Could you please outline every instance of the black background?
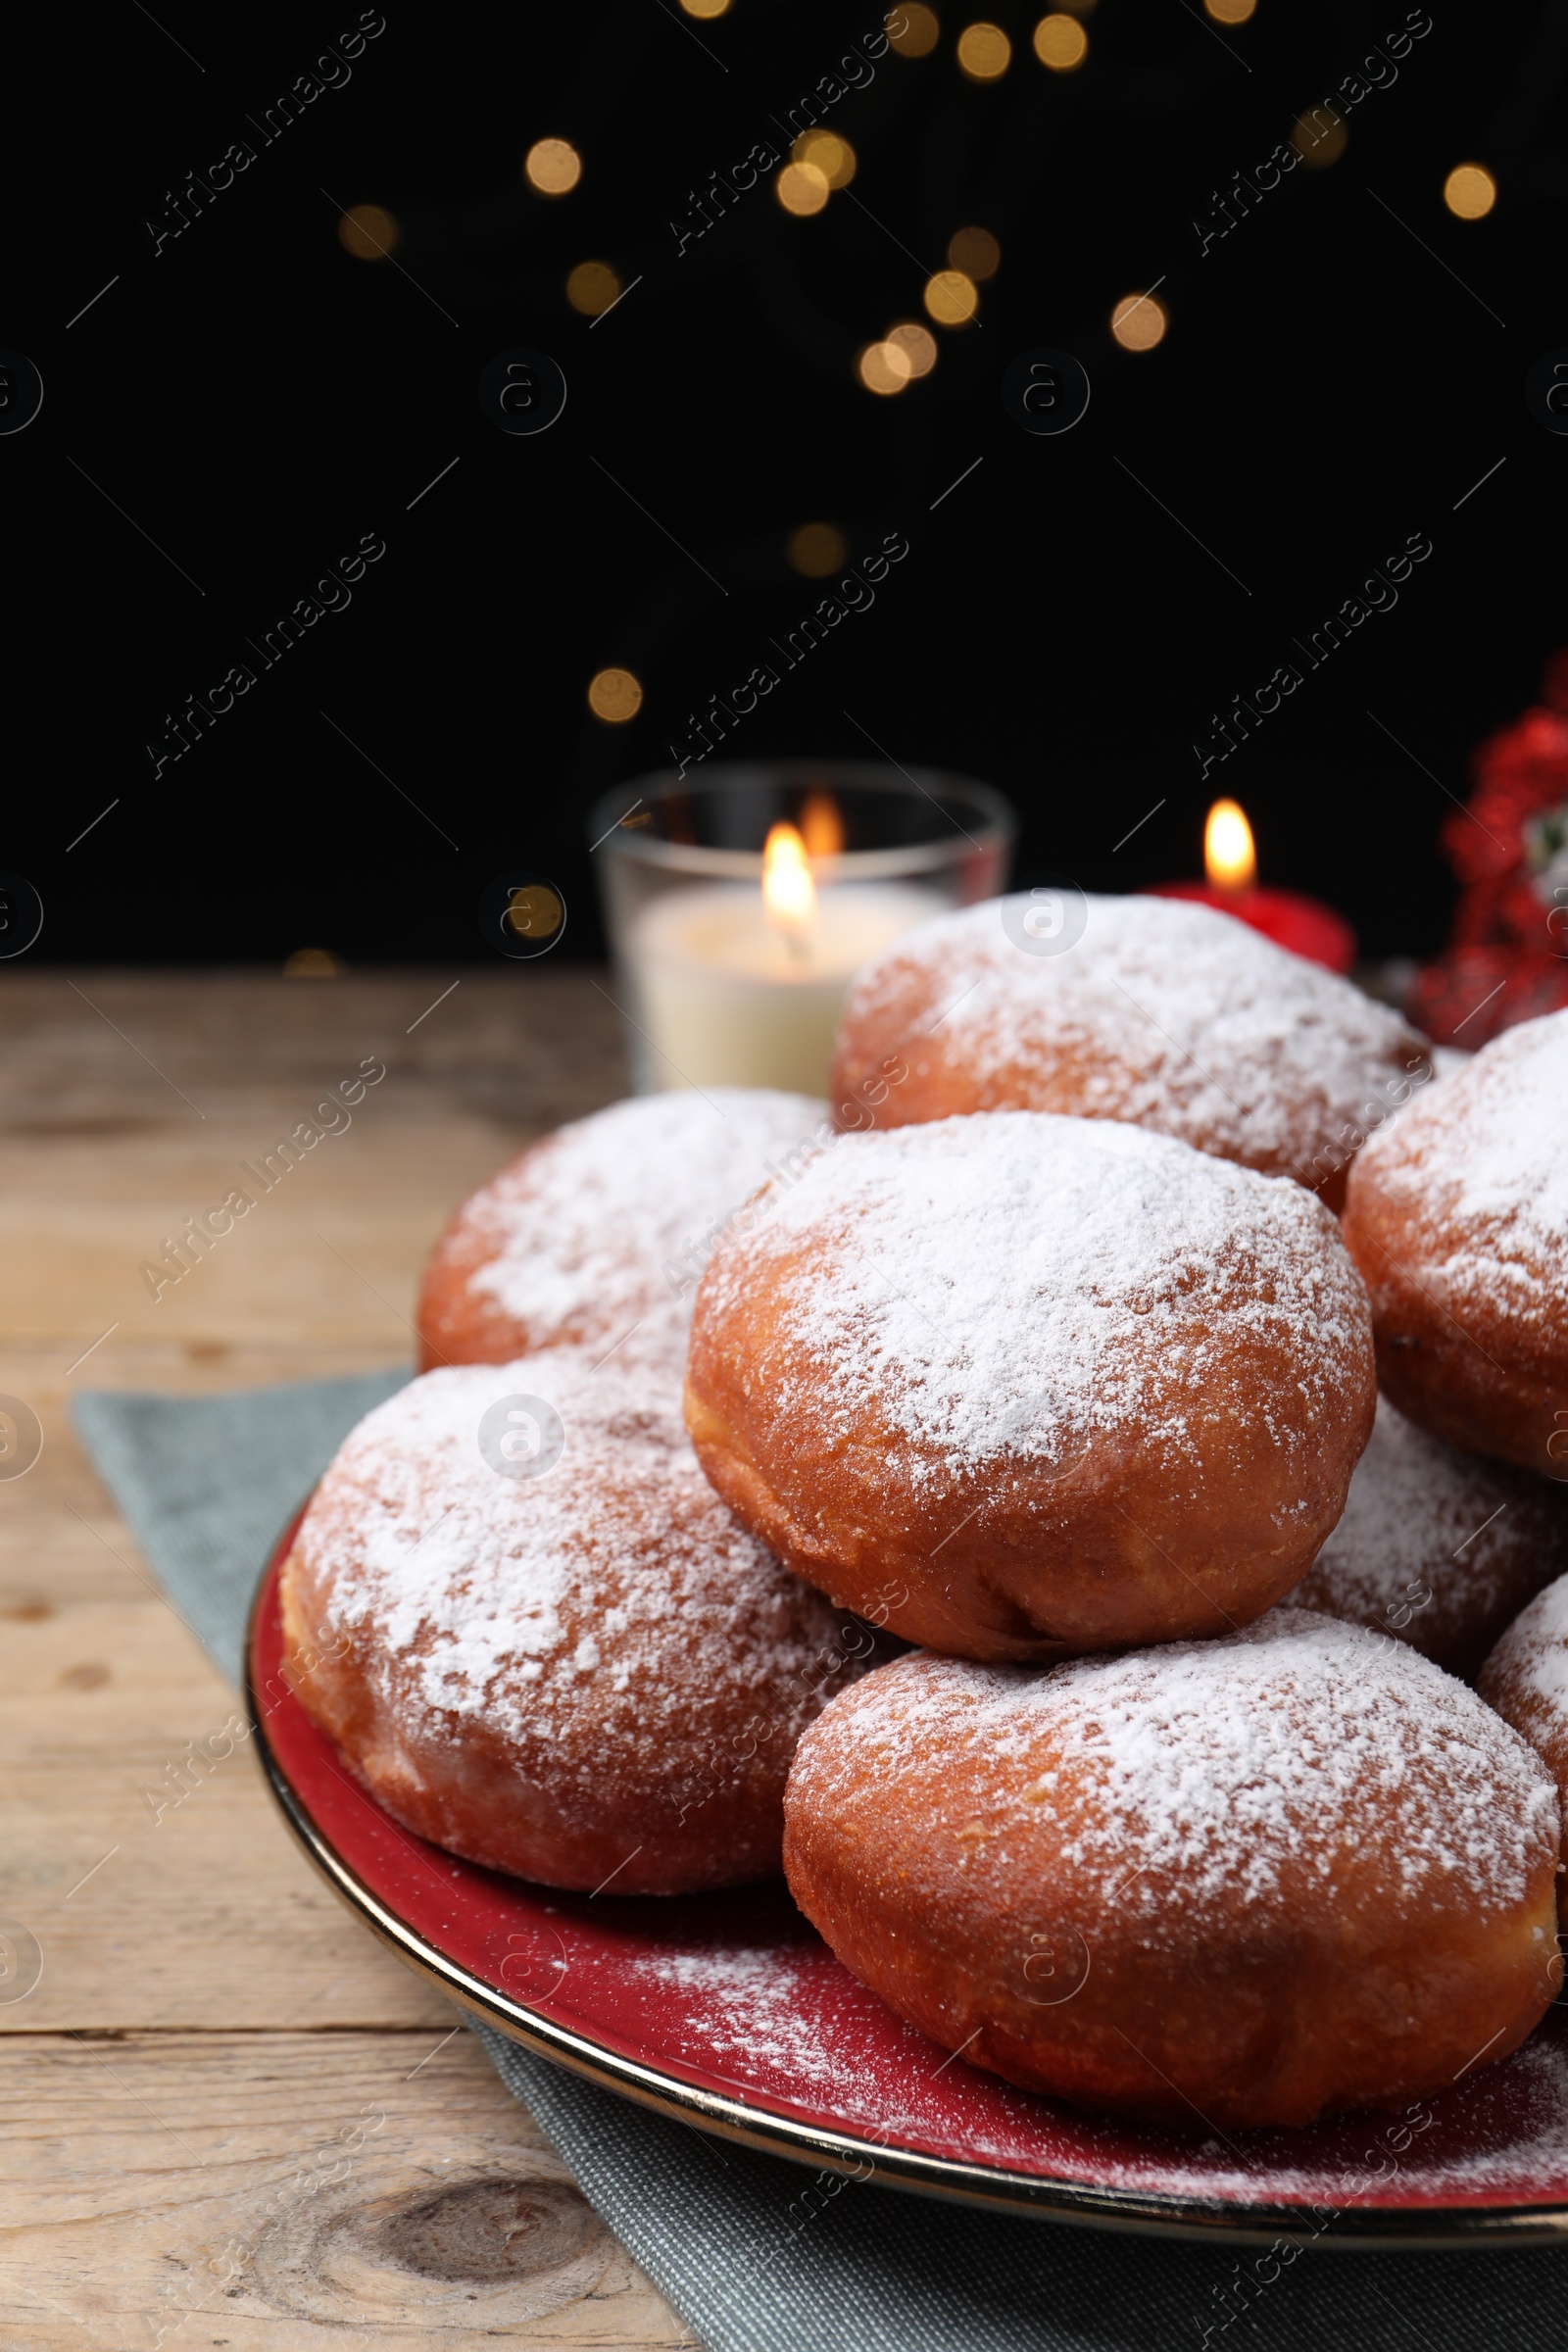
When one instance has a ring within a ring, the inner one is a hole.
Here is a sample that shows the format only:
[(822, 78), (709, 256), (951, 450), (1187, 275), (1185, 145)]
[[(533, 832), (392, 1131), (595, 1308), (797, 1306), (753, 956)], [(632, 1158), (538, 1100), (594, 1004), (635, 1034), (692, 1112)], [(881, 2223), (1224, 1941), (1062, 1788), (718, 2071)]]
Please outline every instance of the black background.
[[(787, 219), (767, 178), (679, 257), (669, 223), (878, 22), (879, 10), (745, 1), (707, 24), (656, 0), (499, 11), (386, 8), (384, 32), (270, 146), (247, 126), (359, 14), (162, 6), (44, 14), (12, 60), (4, 151), (9, 250), (0, 336), (42, 369), (43, 413), (0, 449), (7, 544), (7, 776), (0, 863), (34, 882), (48, 910), (34, 959), (272, 960), (314, 944), (360, 962), (478, 957), (478, 897), (503, 868), (550, 874), (572, 910), (564, 956), (600, 951), (584, 813), (599, 791), (664, 763), (690, 710), (730, 686), (822, 593), (784, 561), (796, 525), (830, 519), (858, 551), (896, 528), (911, 543), (869, 613), (852, 618), (745, 723), (736, 754), (867, 755), (848, 710), (896, 756), (988, 778), (1020, 809), (1020, 864), (1113, 890), (1198, 869), (1205, 806), (1230, 791), (1253, 815), (1265, 878), (1319, 892), (1349, 913), (1371, 954), (1419, 953), (1442, 941), (1451, 891), (1435, 837), (1474, 741), (1523, 706), (1563, 627), (1559, 579), (1567, 444), (1531, 421), (1522, 394), (1530, 363), (1568, 338), (1561, 256), (1568, 170), (1558, 108), (1568, 11), (1432, 7), (1432, 29), (1349, 118), (1347, 152), (1329, 171), (1298, 170), (1204, 256), (1190, 223), (1406, 19), (1404, 7), (1261, 3), (1250, 24), (1223, 32), (1182, 0), (1098, 0), (1083, 71), (1051, 75), (1029, 48), (1038, 9), (941, 10), (942, 41), (919, 62), (888, 54), (828, 119), (856, 147), (858, 175), (816, 219)], [(1192, 740), (1414, 531), (1435, 542), (1391, 613), (1374, 616), (1227, 764), (1200, 780)], [(934, 373), (892, 400), (860, 388), (855, 353), (919, 308), (923, 277), (968, 222), (1002, 242), (977, 327), (944, 333)], [(179, 760), (155, 773), (145, 746), (368, 531), (388, 547), (353, 593)], [(1002, 410), (1006, 364), (1040, 343), (1076, 352), (1094, 382), (1084, 422), (1060, 439), (1027, 437)], [(538, 438), (504, 437), (478, 411), (479, 369), (513, 344), (552, 352), (570, 385), (563, 419)], [(258, 160), (155, 256), (146, 222), (239, 137)], [(1172, 324), (1158, 350), (1125, 355), (1106, 331), (1114, 301), (1160, 278)], [(340, 208), (367, 202), (397, 216), (402, 268), (349, 259), (336, 234)], [(1013, 36), (1011, 71), (985, 88), (959, 74), (955, 36), (982, 12)], [(592, 257), (642, 282), (593, 327), (564, 299), (567, 270)], [(581, 149), (583, 181), (556, 203), (525, 188), (520, 158), (546, 134)], [(587, 712), (586, 682), (603, 663), (628, 663), (647, 689), (638, 718), (608, 728)], [(1495, 172), (1500, 202), (1479, 224), (1445, 212), (1444, 175), (1468, 158)]]

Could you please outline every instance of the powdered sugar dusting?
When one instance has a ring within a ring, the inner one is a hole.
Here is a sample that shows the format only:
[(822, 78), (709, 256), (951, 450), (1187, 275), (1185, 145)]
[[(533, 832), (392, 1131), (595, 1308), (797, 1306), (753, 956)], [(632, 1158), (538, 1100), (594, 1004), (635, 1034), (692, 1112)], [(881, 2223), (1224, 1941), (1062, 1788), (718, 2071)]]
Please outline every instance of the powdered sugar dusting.
[(563, 1128), (521, 1155), (470, 1199), (463, 1217), (492, 1251), (469, 1280), (527, 1329), (533, 1345), (548, 1345), (559, 1335), (607, 1345), (637, 1324), (633, 1359), (684, 1339), (695, 1287), (718, 1227), (769, 1177), (770, 1164), (830, 1135), (825, 1102), (776, 1091), (712, 1088), (628, 1100)]
[(800, 1350), (810, 1374), (783, 1375), (778, 1404), (846, 1430), (873, 1406), (936, 1467), (979, 1466), (1012, 1454), (1069, 1462), (1100, 1433), (1134, 1430), (1171, 1465), (1197, 1459), (1184, 1400), (1221, 1373), (1240, 1337), (1284, 1349), (1291, 1378), (1237, 1402), (1267, 1442), (1298, 1455), (1343, 1393), (1348, 1365), (1370, 1363), (1370, 1320), (1364, 1293), (1329, 1213), (1299, 1186), (1211, 1158), (1139, 1127), (1037, 1113), (1008, 1112), (955, 1118), (845, 1140), (787, 1192), (775, 1186), (714, 1258), (703, 1291), (717, 1316), (787, 1258), (794, 1262), (777, 1300), (783, 1362)]
[(788, 1955), (766, 1949), (743, 1947), (671, 1954), (639, 1963), (639, 1973), (691, 1996), (691, 2006), (682, 2023), (711, 2048), (719, 2063), (771, 2074), (797, 2086), (832, 2084), (842, 2074), (842, 2059), (827, 2039), (808, 1998), (821, 1975), (821, 1966), (802, 1965)]
[[(399, 1707), (444, 1719), (453, 1735), (476, 1719), (547, 1755), (554, 1742), (581, 1741), (585, 1714), (598, 1721), (606, 1747), (581, 1759), (593, 1771), (620, 1750), (656, 1776), (700, 1719), (759, 1700), (785, 1755), (833, 1682), (811, 1665), (835, 1641), (840, 1620), (828, 1604), (800, 1585), (739, 1525), (705, 1481), (664, 1382), (604, 1366), (596, 1374), (575, 1350), (553, 1349), (503, 1367), (460, 1367), (426, 1374), (377, 1408), (350, 1435), (318, 1491), (298, 1540), (313, 1582), (327, 1595), (322, 1633), (348, 1632), (368, 1675), (397, 1690)], [(554, 1407), (566, 1431), (563, 1457), (545, 1476), (516, 1479), (497, 1474), (479, 1452), (478, 1425), (492, 1402), (511, 1396), (535, 1396)]]
[[(930, 993), (930, 1045), (911, 1037), (904, 1047), (918, 1074), (922, 1052), (956, 1062), (978, 1082), (982, 1108), (999, 1099), (985, 1090), (1032, 1071), (1042, 1078), (1041, 1105), (1149, 1125), (1207, 1150), (1317, 1182), (1345, 1162), (1342, 1130), (1376, 1124), (1431, 1074), (1424, 1045), (1401, 1017), (1328, 971), (1277, 947), (1234, 918), (1194, 904), (1160, 898), (1093, 896), (1083, 936), (1061, 955), (1031, 955), (1009, 938), (1003, 913), (1025, 901), (990, 901), (938, 918), (902, 938), (859, 976), (844, 1017), (851, 1033), (906, 1004), (911, 984)], [(1332, 1165), (1312, 1162), (1327, 1148)]]
[(1568, 1575), (1562, 1576), (1538, 1595), (1519, 1615), (1494, 1651), (1481, 1687), (1500, 1704), (1506, 1704), (1511, 1719), (1522, 1714), (1527, 1733), (1538, 1745), (1546, 1744), (1568, 1756)]
[(1568, 1733), (1568, 1576), (1558, 1580), (1524, 1612), (1515, 1629), (1521, 1648), (1528, 1645), (1528, 1680), (1530, 1689), (1563, 1715), (1563, 1730)]
[(1488, 1639), (1535, 1588), (1568, 1562), (1568, 1513), (1553, 1510), (1551, 1490), (1507, 1467), (1457, 1451), (1422, 1431), (1380, 1396), (1372, 1438), (1353, 1474), (1344, 1514), (1289, 1603), (1402, 1634), (1446, 1662), (1464, 1650), (1469, 1669), (1480, 1662)]
[(1175, 2196), (1317, 2201), (1336, 2209), (1396, 2204), (1438, 2195), (1559, 2202), (1568, 2195), (1568, 2048), (1555, 2011), (1528, 2042), (1499, 2065), (1476, 2067), (1455, 2088), (1390, 2121), (1344, 2117), (1297, 2131), (1250, 2130), (1218, 2139), (1086, 2116), (976, 2069), (902, 2021), (813, 1940), (809, 1944), (710, 1945), (618, 1963), (616, 1982), (675, 1994), (678, 2008), (660, 2003), (655, 2031), (658, 2055), (688, 2064), (768, 2107), (792, 2107), (866, 2138), (1041, 2177)]
[(1536, 1319), (1568, 1317), (1568, 1010), (1516, 1025), (1492, 1042), (1368, 1147), (1367, 1176), (1396, 1210), (1406, 1210), (1414, 1222), (1423, 1267), (1449, 1297), (1482, 1297), (1511, 1315)]
[(1556, 1789), (1534, 1754), (1471, 1690), (1408, 1648), (1359, 1627), (1283, 1607), (1222, 1640), (1073, 1661), (1045, 1673), (916, 1655), (886, 1668), (839, 1704), (798, 1753), (791, 1798), (823, 1809), (871, 1777), (899, 1776), (910, 1805), (929, 1804), (934, 1822), (943, 1820), (945, 1767), (979, 1748), (1003, 1790), (1014, 1785), (1019, 1812), (1049, 1838), (1055, 1822), (1063, 1866), (1103, 1902), (1158, 1915), (1178, 1892), (1184, 1917), (1196, 1912), (1279, 1914), (1305, 1867), (1331, 1891), (1343, 1838), (1381, 1842), (1381, 1858), (1413, 1906), (1507, 1910), (1527, 1899), (1544, 1856), (1557, 1853)]

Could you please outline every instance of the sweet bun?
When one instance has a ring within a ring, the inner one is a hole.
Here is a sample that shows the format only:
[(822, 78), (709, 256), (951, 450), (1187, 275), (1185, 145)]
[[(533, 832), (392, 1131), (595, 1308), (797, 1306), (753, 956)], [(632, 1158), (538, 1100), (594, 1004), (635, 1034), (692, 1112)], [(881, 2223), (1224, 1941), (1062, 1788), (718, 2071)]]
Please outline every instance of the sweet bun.
[(991, 901), (941, 916), (900, 938), (858, 976), (841, 1022), (830, 1093), (839, 1101), (895, 1053), (910, 1071), (889, 1101), (881, 1124), (905, 1124), (992, 1109), (1030, 1109), (1131, 1122), (1266, 1173), (1291, 1175), (1338, 1208), (1348, 1162), (1367, 1132), (1433, 1074), (1427, 1045), (1401, 1018), (1341, 978), (1279, 948), (1228, 915), (1189, 903), (1158, 898), (1040, 893)]
[(1366, 1297), (1330, 1213), (1306, 1192), (1125, 1124), (1011, 1111), (845, 1138), (789, 1186), (775, 1182), (730, 1229), (700, 1285), (688, 1362), (686, 1420), (707, 1475), (763, 1544), (833, 1597), (906, 1639), (969, 1657), (1045, 1661), (1078, 1650), (1224, 1631), (1260, 1613), (1300, 1578), (1335, 1523), (1373, 1420), (1375, 1393)]
[(421, 1370), (440, 1364), (505, 1362), (537, 1348), (581, 1344), (597, 1355), (613, 1348), (618, 1363), (657, 1362), (679, 1373), (695, 1287), (715, 1232), (781, 1162), (831, 1133), (824, 1102), (766, 1090), (713, 1088), (626, 1100), (554, 1132), (519, 1155), (458, 1207), (426, 1264), (416, 1313)]
[(1306, 2124), (1335, 2111), (1401, 2104), (1436, 2092), (1518, 2045), (1554, 1997), (1558, 1795), (1538, 1757), (1480, 1698), (1402, 1643), (1321, 1616), (1280, 1608), (1233, 1637), (1028, 1671), (913, 1654), (869, 1675), (831, 1704), (800, 1742), (786, 1796), (785, 1868), (794, 1896), (846, 1967), (908, 2021), (966, 2062), (1086, 2107), (1204, 2131)]
[(1291, 1592), (1289, 1603), (1392, 1634), (1456, 1676), (1471, 1680), (1504, 1629), (1534, 1595), (1568, 1568), (1568, 1494), (1522, 1471), (1455, 1450), (1431, 1437), (1380, 1397), (1372, 1438), (1353, 1474), (1344, 1514), (1303, 1581)]
[(1538, 1594), (1503, 1635), (1482, 1669), (1477, 1686), (1485, 1700), (1534, 1747), (1555, 1779), (1564, 1803), (1568, 1808), (1568, 1574)]
[(1561, 1481), (1568, 1480), (1568, 1010), (1510, 1028), (1410, 1106), (1369, 1145), (1351, 1171), (1344, 1232), (1372, 1295), (1380, 1383), (1402, 1411), (1450, 1445), (1492, 1454)]
[(281, 1573), (285, 1669), (303, 1706), (375, 1798), (414, 1832), (471, 1860), (562, 1887), (660, 1894), (729, 1886), (777, 1873), (783, 1786), (796, 1739), (827, 1697), (855, 1675), (868, 1639), (791, 1576), (738, 1526), (706, 1483), (687, 1444), (669, 1383), (557, 1349), (499, 1368), (455, 1368), (423, 1376), (377, 1408), (350, 1435), (318, 1487)]

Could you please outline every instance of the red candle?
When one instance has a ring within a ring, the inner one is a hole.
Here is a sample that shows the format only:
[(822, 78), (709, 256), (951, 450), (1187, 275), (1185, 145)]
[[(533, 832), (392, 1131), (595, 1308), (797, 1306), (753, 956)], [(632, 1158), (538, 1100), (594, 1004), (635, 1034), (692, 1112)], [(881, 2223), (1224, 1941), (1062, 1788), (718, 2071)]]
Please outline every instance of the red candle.
[(1342, 974), (1349, 971), (1358, 954), (1355, 934), (1341, 915), (1325, 904), (1301, 893), (1258, 886), (1252, 837), (1246, 815), (1236, 802), (1223, 799), (1211, 808), (1205, 828), (1205, 882), (1182, 881), (1151, 886), (1150, 894), (1197, 901), (1235, 917), (1286, 949)]

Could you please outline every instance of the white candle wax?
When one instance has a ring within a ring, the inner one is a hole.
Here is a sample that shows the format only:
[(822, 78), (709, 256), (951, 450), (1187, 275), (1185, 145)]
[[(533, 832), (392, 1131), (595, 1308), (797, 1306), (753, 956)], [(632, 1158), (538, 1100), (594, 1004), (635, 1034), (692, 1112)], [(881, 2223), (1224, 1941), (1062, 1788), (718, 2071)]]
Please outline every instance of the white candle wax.
[(948, 902), (931, 891), (900, 883), (825, 883), (818, 892), (816, 924), (809, 940), (798, 949), (768, 921), (758, 885), (719, 883), (671, 891), (652, 901), (637, 918), (625, 948), (639, 1002), (637, 1017), (652, 1051), (654, 1087), (663, 1090), (711, 1085), (761, 1086), (820, 1096), (825, 1090), (835, 1032), (853, 974), (900, 935), (942, 911)]

